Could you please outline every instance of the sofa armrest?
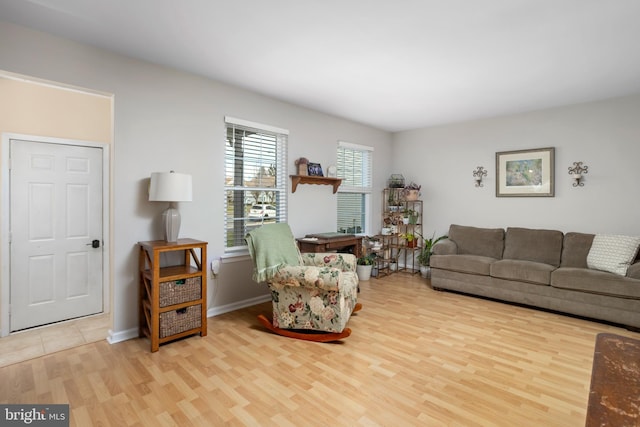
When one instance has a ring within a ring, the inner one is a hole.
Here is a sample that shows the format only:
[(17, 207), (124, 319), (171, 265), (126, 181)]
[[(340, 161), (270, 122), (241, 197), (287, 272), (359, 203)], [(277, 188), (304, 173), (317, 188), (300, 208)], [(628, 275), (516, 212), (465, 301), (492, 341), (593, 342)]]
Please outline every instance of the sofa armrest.
[(316, 288), (327, 290), (339, 290), (339, 286), (343, 279), (341, 270), (337, 268), (331, 267), (303, 266), (284, 266), (279, 268), (277, 272), (270, 281), (271, 285), (277, 288), (282, 288), (286, 286)]
[(640, 262), (633, 263), (635, 264), (630, 265), (627, 271), (626, 277), (636, 279), (640, 279)]
[(433, 246), (433, 255), (453, 255), (457, 254), (457, 244), (453, 241), (449, 239), (443, 239)]
[(338, 268), (342, 271), (356, 271), (356, 258), (354, 254), (338, 253), (303, 253), (302, 256), (303, 265), (307, 266), (328, 267)]

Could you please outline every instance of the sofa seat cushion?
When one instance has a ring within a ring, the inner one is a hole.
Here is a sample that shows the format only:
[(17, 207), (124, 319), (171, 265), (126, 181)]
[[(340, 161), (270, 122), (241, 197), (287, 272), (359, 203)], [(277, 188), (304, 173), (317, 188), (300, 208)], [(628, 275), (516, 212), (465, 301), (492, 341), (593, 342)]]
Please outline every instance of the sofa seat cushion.
[(491, 264), (498, 261), (494, 258), (476, 255), (437, 255), (433, 254), (430, 259), (430, 266), (433, 268), (437, 268), (465, 273), (468, 273), (489, 276)]
[(521, 281), (536, 284), (549, 285), (551, 278), (551, 272), (555, 270), (555, 266), (538, 262), (519, 260), (507, 259), (503, 259), (492, 264), (490, 270), (490, 276), (508, 280)]
[(551, 284), (553, 287), (619, 297), (635, 299), (640, 299), (640, 280), (621, 277), (613, 273), (597, 270), (578, 268), (563, 268), (556, 269), (551, 275)]
[(504, 243), (504, 229), (499, 229), (481, 228), (451, 224), (449, 231), (449, 239), (455, 242), (457, 246), (457, 253), (461, 255), (475, 255), (489, 257), (498, 259), (502, 258)]
[(505, 239), (505, 246), (503, 258), (507, 259), (531, 261), (539, 263), (548, 264), (557, 267), (560, 265), (560, 261), (564, 236), (561, 231), (554, 230), (532, 229), (513, 227), (509, 227), (506, 232)]

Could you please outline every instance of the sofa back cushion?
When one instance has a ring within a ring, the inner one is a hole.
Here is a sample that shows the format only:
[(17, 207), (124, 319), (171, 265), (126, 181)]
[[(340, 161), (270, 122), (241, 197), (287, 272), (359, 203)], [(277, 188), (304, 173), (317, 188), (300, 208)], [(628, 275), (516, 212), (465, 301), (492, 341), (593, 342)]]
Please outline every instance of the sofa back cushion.
[(587, 257), (595, 235), (591, 234), (572, 232), (567, 232), (564, 237), (561, 261), (561, 267), (580, 268), (588, 268), (587, 261)]
[(457, 246), (457, 253), (463, 255), (476, 255), (494, 258), (501, 259), (504, 247), (504, 230), (500, 228), (495, 229), (485, 228), (480, 228), (451, 224), (449, 231), (449, 239), (455, 242)]
[(555, 230), (546, 230), (511, 227), (507, 229), (505, 239), (504, 259), (524, 260), (543, 263), (558, 267), (560, 263), (563, 241), (563, 232)]

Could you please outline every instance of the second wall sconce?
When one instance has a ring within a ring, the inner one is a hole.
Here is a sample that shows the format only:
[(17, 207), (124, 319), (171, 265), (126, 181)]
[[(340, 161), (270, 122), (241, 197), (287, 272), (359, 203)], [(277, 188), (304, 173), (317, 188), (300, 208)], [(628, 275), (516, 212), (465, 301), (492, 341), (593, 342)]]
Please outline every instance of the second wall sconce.
[(568, 167), (568, 174), (573, 176), (574, 181), (573, 186), (576, 187), (580, 186), (580, 187), (584, 186), (584, 183), (580, 181), (582, 181), (582, 175), (588, 173), (588, 166), (583, 166), (583, 162), (574, 162), (572, 167)]
[(487, 177), (487, 170), (485, 170), (482, 166), (478, 166), (476, 170), (472, 172), (474, 177), (476, 187), (483, 187), (482, 181), (483, 177)]

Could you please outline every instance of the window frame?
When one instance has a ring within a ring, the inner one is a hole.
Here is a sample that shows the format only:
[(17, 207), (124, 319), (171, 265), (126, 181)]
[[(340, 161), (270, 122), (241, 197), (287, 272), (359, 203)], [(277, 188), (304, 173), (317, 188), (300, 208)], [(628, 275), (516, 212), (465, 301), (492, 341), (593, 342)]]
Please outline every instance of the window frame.
[[(224, 222), (223, 220), (224, 255), (247, 254), (247, 246), (243, 239), (248, 227), (261, 225), (264, 221), (251, 221), (249, 217), (250, 207), (258, 203), (257, 199), (248, 204), (249, 210), (246, 205), (247, 193), (256, 191), (275, 192), (275, 199), (264, 203), (276, 206), (276, 222), (287, 222), (288, 214), (287, 169), (288, 138), (289, 130), (233, 117), (225, 116), (225, 127), (223, 165), (224, 181), (223, 202)], [(244, 171), (249, 167), (268, 167), (262, 163), (263, 158), (259, 157), (254, 163), (247, 163), (244, 158), (247, 151), (246, 145), (242, 147), (241, 156), (236, 156), (235, 151), (229, 156), (229, 133), (231, 129), (234, 142), (237, 131), (254, 132), (262, 138), (274, 140), (275, 161), (274, 168), (275, 185), (271, 187), (246, 186)], [(237, 198), (241, 199), (242, 216), (238, 216), (236, 209)], [(236, 181), (240, 176), (242, 181), (239, 186)], [(230, 200), (232, 200), (233, 206), (229, 208)], [(231, 208), (231, 218), (228, 212)], [(239, 165), (241, 170), (236, 170)]]
[[(349, 194), (359, 194), (363, 195), (364, 203), (363, 211), (364, 219), (362, 226), (362, 230), (358, 233), (353, 234), (366, 235), (371, 234), (372, 214), (373, 175), (373, 159), (374, 147), (351, 143), (344, 141), (338, 141), (336, 154), (337, 158), (337, 177), (344, 179), (338, 189), (338, 193)], [(367, 175), (362, 177), (363, 185), (349, 185), (348, 177), (345, 177), (340, 167), (340, 150), (346, 150), (365, 152), (367, 153), (366, 165), (362, 169), (368, 169)], [(339, 199), (337, 203), (336, 222), (339, 229)]]

